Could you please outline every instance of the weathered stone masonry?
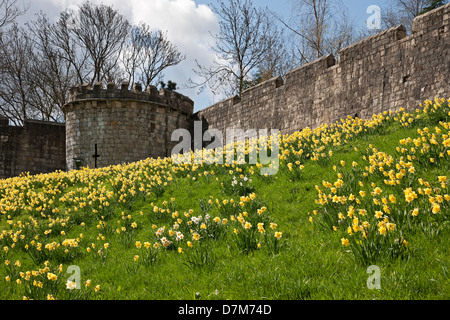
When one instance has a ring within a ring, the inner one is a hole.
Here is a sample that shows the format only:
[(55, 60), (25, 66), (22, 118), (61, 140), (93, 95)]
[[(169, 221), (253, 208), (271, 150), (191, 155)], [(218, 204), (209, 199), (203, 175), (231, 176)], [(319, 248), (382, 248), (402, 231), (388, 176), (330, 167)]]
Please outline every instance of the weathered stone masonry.
[(449, 77), (450, 73), (450, 4), (413, 19), (412, 35), (407, 36), (404, 26), (392, 28), (361, 41), (340, 51), (338, 62), (330, 55), (293, 70), (286, 75), (284, 83), (281, 77), (274, 78), (244, 91), (240, 99), (236, 96), (213, 105), (196, 113), (195, 117), (202, 120), (208, 128), (218, 129), (225, 134), (227, 128), (254, 129), (279, 129), (284, 135), (307, 127), (314, 128), (323, 123), (332, 123), (348, 116), (366, 118), (376, 113), (397, 109), (401, 107), (414, 108), (426, 99), (437, 97), (450, 97)]
[(97, 143), (98, 159), (98, 167), (142, 160), (151, 157), (163, 157), (171, 155), (171, 150), (178, 142), (171, 142), (171, 135), (174, 130), (180, 128), (188, 129), (190, 117), (193, 112), (193, 101), (178, 93), (164, 90), (158, 91), (156, 87), (150, 86), (143, 93), (140, 85), (134, 85), (134, 90), (128, 90), (129, 83), (124, 83), (119, 89), (113, 84), (109, 84), (106, 90), (102, 88), (99, 82), (92, 87), (85, 85), (74, 88), (70, 91), (69, 103), (65, 105), (64, 110), (66, 114), (66, 162), (69, 170), (77, 167), (76, 160), (81, 166), (95, 167), (95, 147)]
[(46, 173), (66, 169), (65, 158), (65, 125), (61, 124), (42, 121), (29, 120), (25, 120), (23, 126), (10, 126), (7, 118), (0, 118), (0, 178), (6, 178), (20, 175), (23, 171), (31, 174)]

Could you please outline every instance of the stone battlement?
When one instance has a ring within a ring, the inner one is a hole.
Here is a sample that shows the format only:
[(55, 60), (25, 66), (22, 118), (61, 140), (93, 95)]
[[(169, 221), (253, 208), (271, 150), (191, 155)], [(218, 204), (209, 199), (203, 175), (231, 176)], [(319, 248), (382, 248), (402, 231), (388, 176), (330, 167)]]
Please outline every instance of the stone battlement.
[(69, 93), (68, 104), (78, 101), (93, 100), (112, 100), (145, 101), (168, 106), (169, 107), (189, 114), (193, 113), (194, 102), (189, 98), (179, 93), (163, 89), (159, 90), (154, 86), (149, 86), (143, 91), (142, 85), (138, 83), (133, 84), (133, 89), (129, 90), (129, 83), (125, 82), (118, 86), (114, 83), (108, 83), (106, 90), (101, 82), (98, 82), (93, 85), (85, 84), (71, 88)]

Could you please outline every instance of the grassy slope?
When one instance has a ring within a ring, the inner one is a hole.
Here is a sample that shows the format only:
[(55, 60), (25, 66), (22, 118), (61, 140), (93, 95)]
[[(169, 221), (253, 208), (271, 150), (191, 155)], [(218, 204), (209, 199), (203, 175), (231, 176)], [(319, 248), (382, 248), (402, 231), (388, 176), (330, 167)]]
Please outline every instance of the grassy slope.
[[(217, 173), (214, 177), (181, 178), (170, 183), (162, 197), (136, 201), (128, 211), (120, 206), (114, 208), (113, 218), (105, 220), (107, 224), (115, 226), (123, 211), (131, 215), (139, 227), (128, 246), (124, 245), (117, 234), (97, 229), (98, 220), (93, 220), (83, 228), (78, 224), (68, 227), (65, 238), (59, 235), (48, 238), (61, 241), (66, 238), (74, 238), (83, 233), (83, 250), (92, 243), (96, 243), (97, 247), (106, 242), (110, 244), (109, 254), (104, 262), (90, 253), (63, 264), (64, 272), (59, 275), (61, 280), (58, 298), (70, 298), (64, 288), (64, 283), (68, 275), (64, 273), (67, 265), (79, 265), (82, 281), (91, 279), (93, 285), (100, 284), (101, 290), (84, 297), (94, 299), (225, 299), (450, 299), (450, 286), (448, 274), (449, 258), (449, 231), (447, 226), (439, 236), (429, 238), (420, 232), (408, 233), (408, 254), (406, 258), (376, 263), (381, 269), (381, 290), (371, 290), (367, 288), (367, 265), (355, 262), (347, 248), (341, 245), (341, 233), (321, 227), (315, 217), (312, 224), (308, 219), (311, 212), (319, 207), (315, 202), (317, 195), (316, 185), (321, 186), (323, 180), (336, 181), (336, 171), (332, 168), (342, 160), (349, 164), (355, 161), (362, 164), (362, 156), (369, 145), (394, 156), (399, 139), (418, 137), (417, 128), (405, 128), (394, 122), (381, 134), (362, 137), (333, 149), (333, 157), (325, 164), (307, 160), (300, 180), (292, 181), (281, 171), (271, 180), (253, 177), (256, 197), (265, 201), (269, 210), (270, 220), (276, 222), (283, 233), (279, 253), (274, 253), (264, 248), (253, 251), (247, 255), (239, 252), (233, 245), (232, 232), (227, 233), (224, 241), (203, 241), (209, 245), (209, 262), (192, 269), (187, 261), (191, 248), (185, 248), (185, 253), (181, 254), (174, 250), (159, 253), (157, 262), (147, 268), (133, 262), (133, 257), (142, 252), (134, 246), (135, 241), (152, 241), (154, 232), (151, 224), (168, 225), (173, 221), (170, 217), (158, 218), (152, 213), (152, 203), (160, 207), (164, 200), (176, 199), (177, 209), (181, 212), (192, 209), (201, 215), (199, 199), (230, 199), (231, 196), (223, 194), (221, 183), (228, 174), (226, 170)], [(9, 270), (0, 268), (0, 299), (19, 299), (26, 294), (22, 285), (4, 281)], [(22, 250), (10, 250), (9, 256), (3, 256), (11, 261), (20, 260), (22, 270), (34, 270), (39, 267)], [(427, 168), (423, 167), (416, 173), (422, 177), (435, 177), (448, 174), (448, 169), (440, 167)], [(0, 218), (0, 229), (10, 230), (5, 218)], [(27, 212), (22, 212), (14, 221), (26, 218)], [(218, 215), (217, 209), (210, 209), (211, 217)], [(102, 241), (97, 239), (99, 232), (107, 237)], [(75, 186), (66, 190), (75, 190)]]

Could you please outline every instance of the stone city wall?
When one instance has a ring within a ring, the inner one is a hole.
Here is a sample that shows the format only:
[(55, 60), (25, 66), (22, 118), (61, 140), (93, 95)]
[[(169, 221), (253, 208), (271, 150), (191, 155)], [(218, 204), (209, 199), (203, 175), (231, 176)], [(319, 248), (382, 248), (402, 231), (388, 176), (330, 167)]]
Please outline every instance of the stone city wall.
[(0, 178), (5, 178), (17, 176), (25, 172), (29, 172), (30, 174), (47, 173), (59, 170), (66, 170), (65, 157), (65, 128), (64, 124), (50, 122), (31, 120), (25, 120), (23, 126), (10, 126), (7, 118), (0, 117)]

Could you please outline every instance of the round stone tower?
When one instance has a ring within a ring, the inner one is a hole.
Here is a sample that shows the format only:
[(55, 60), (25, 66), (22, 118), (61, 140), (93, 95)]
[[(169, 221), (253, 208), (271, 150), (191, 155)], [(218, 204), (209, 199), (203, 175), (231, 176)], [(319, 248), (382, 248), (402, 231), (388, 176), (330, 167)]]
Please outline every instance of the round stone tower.
[(151, 157), (155, 158), (170, 156), (172, 148), (179, 142), (171, 142), (171, 136), (173, 131), (180, 128), (189, 130), (190, 118), (193, 112), (194, 101), (178, 93), (165, 90), (158, 91), (155, 86), (148, 86), (143, 93), (141, 84), (134, 84), (133, 90), (129, 90), (129, 83), (122, 83), (119, 89), (115, 84), (108, 84), (105, 90), (100, 82), (92, 85), (82, 85), (71, 89), (68, 102), (63, 108), (66, 115), (66, 163), (69, 170), (87, 166), (91, 168), (100, 167), (142, 160)]

